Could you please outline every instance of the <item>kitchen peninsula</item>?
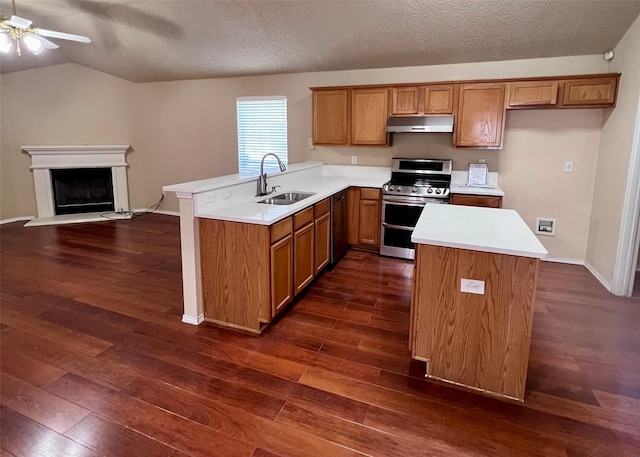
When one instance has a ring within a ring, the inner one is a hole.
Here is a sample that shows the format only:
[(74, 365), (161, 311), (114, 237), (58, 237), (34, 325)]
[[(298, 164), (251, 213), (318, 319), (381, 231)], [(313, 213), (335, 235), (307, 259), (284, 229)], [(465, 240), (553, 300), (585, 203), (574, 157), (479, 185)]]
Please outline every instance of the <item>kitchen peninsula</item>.
[[(233, 175), (163, 187), (164, 191), (177, 193), (180, 202), (182, 266), (184, 307), (183, 322), (197, 325), (206, 320), (221, 325), (258, 334), (326, 265), (328, 216), (328, 198), (348, 188), (349, 231), (360, 225), (360, 239), (366, 243), (380, 236), (380, 188), (390, 177), (390, 167), (362, 167), (325, 165), (319, 161), (291, 164), (287, 171), (268, 176), (269, 186), (282, 186), (274, 195), (292, 192), (304, 192), (312, 195), (290, 205), (271, 205), (258, 202), (266, 197), (256, 197), (256, 177)], [(460, 193), (473, 193), (501, 199), (504, 194), (497, 184), (497, 174), (490, 174), (490, 181), (496, 185), (488, 189), (470, 189), (460, 184), (467, 179), (455, 172), (451, 190)], [(378, 252), (374, 242), (367, 246)]]
[(448, 205), (426, 205), (411, 238), (416, 245), (416, 255), (413, 279), (410, 333), (410, 346), (412, 357), (427, 363), (426, 376), (511, 400), (524, 401), (525, 390), (539, 260), (549, 254), (514, 210)]

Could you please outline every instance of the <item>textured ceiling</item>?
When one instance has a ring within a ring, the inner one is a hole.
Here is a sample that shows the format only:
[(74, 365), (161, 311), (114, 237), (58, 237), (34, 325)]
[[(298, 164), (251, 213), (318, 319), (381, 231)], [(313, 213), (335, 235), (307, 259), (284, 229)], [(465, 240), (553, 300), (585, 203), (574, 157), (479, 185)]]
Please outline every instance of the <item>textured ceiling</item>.
[[(93, 43), (84, 44), (55, 40), (61, 47), (38, 56), (7, 54), (0, 55), (0, 69), (2, 73), (68, 62), (73, 62), (136, 82), (317, 71), (394, 67), (596, 54), (612, 49), (640, 13), (640, 0), (455, 0), (313, 1), (99, 0), (16, 0), (18, 16), (35, 21), (32, 26), (89, 36)], [(5, 17), (11, 15), (11, 0), (0, 0), (0, 11)]]

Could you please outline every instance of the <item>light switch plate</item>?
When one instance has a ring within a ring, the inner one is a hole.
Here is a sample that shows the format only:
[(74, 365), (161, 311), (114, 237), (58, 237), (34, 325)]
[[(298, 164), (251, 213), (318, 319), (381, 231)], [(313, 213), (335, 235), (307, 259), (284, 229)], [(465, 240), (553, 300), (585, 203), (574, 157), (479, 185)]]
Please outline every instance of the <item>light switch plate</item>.
[(485, 287), (485, 282), (481, 280), (475, 280), (463, 278), (461, 280), (461, 292), (475, 294), (484, 295)]

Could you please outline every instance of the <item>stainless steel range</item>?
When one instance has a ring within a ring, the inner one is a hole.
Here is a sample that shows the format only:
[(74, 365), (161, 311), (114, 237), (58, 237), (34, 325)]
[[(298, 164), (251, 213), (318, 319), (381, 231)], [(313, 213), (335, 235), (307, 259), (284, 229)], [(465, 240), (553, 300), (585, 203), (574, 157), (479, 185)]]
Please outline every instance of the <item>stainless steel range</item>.
[(414, 228), (423, 209), (426, 204), (448, 204), (452, 166), (452, 160), (396, 158), (392, 160), (392, 169), (391, 180), (383, 185), (382, 202), (381, 255), (410, 259), (414, 259), (415, 252), (411, 237)]

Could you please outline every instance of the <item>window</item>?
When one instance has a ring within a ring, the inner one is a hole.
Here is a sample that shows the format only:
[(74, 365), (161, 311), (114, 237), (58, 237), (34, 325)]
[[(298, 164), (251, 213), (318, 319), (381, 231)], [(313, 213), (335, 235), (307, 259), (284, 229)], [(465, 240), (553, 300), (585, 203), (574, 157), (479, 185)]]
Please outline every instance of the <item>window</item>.
[[(236, 98), (237, 108), (238, 152), (239, 174), (258, 176), (262, 157), (267, 153), (275, 153), (286, 165), (288, 161), (287, 132), (287, 101), (285, 96), (273, 96), (269, 97), (240, 97)], [(268, 157), (264, 162), (264, 172), (274, 172), (279, 170), (276, 160), (272, 157)]]

